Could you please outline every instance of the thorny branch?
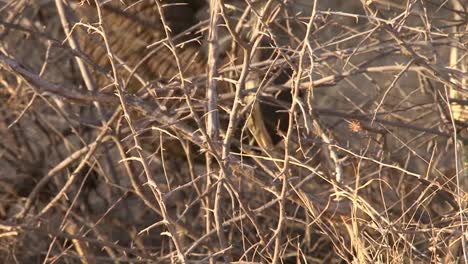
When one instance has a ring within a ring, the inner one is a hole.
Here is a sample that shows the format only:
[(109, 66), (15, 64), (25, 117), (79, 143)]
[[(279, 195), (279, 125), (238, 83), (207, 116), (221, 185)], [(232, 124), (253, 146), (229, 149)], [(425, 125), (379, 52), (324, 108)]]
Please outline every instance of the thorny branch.
[(10, 262), (83, 262), (232, 263), (341, 262), (459, 262), (467, 257), (465, 243), (467, 194), (466, 157), (468, 111), (466, 105), (467, 11), (461, 1), (312, 1), (221, 1), (150, 0), (142, 1), (0, 1), (0, 213), (0, 258)]

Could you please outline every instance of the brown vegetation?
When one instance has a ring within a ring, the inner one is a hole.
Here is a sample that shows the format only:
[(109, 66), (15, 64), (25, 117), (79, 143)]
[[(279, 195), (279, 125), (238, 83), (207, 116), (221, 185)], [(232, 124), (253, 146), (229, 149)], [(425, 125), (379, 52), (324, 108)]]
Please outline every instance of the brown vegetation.
[(0, 258), (7, 263), (269, 263), (464, 263), (468, 262), (467, 235), (467, 141), (467, 74), (468, 12), (463, 0), (352, 1), (260, 0), (229, 0), (38, 1), (0, 1)]

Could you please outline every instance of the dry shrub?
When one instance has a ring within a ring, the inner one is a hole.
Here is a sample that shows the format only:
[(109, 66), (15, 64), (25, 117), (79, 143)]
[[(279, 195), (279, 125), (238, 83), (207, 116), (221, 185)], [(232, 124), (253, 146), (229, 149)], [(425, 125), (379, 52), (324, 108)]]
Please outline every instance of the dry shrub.
[(0, 230), (0, 257), (7, 263), (117, 263), (164, 262), (303, 263), (466, 263), (467, 185), (464, 145), (468, 141), (466, 105), (468, 12), (462, 0), (352, 1), (306, 1), (302, 0), (218, 1), (147, 0), (141, 1), (21, 1), (0, 1)]

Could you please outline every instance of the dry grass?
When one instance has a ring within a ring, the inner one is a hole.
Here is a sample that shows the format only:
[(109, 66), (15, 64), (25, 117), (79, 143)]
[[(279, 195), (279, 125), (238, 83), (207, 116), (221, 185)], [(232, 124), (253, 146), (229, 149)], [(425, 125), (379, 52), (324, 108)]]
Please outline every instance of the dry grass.
[(98, 7), (92, 1), (0, 1), (0, 258), (6, 263), (271, 263), (467, 263), (467, 154), (467, 79), (468, 11), (462, 0), (352, 1), (221, 1), (193, 2), (189, 5), (167, 4), (181, 1), (111, 1)]

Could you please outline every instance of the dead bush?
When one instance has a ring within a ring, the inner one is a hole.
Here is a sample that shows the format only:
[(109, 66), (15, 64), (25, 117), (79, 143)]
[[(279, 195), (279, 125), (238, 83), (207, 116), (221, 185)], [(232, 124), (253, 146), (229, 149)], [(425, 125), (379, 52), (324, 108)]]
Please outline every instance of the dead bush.
[(175, 0), (105, 1), (21, 0), (0, 2), (0, 230), (0, 257), (7, 263), (175, 263), (411, 263), (467, 263), (467, 156), (464, 149), (467, 140), (467, 72), (468, 10), (462, 0), (352, 1), (309, 1), (299, 0), (191, 1)]

